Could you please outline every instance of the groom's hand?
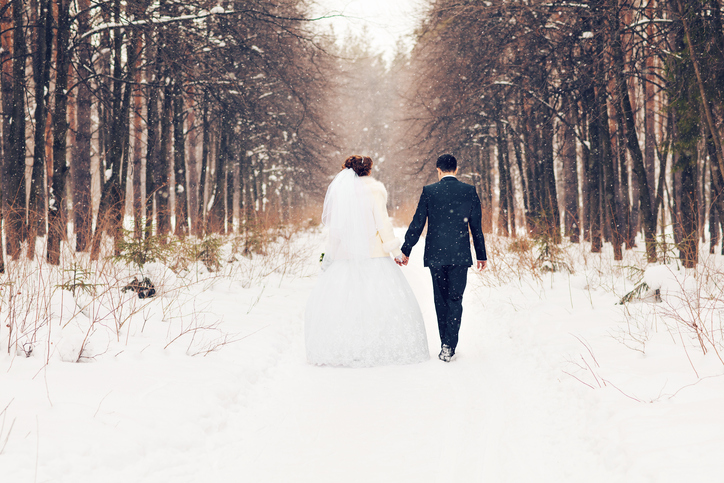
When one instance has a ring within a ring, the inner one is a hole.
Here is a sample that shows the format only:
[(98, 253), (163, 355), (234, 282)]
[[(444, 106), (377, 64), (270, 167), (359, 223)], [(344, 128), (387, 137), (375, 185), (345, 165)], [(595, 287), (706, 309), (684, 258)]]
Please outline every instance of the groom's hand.
[(487, 264), (487, 261), (485, 260), (477, 260), (477, 268), (478, 270), (482, 270), (486, 268)]
[(400, 266), (405, 266), (408, 264), (409, 258), (403, 253), (396, 257), (395, 258), (395, 262)]

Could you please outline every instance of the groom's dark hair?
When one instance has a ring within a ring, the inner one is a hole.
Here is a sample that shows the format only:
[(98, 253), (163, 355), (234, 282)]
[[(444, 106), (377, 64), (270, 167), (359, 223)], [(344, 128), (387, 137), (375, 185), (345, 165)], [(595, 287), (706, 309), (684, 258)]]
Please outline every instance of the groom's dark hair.
[(453, 155), (449, 154), (444, 154), (439, 156), (437, 160), (436, 167), (440, 169), (443, 172), (454, 172), (457, 167), (457, 160)]

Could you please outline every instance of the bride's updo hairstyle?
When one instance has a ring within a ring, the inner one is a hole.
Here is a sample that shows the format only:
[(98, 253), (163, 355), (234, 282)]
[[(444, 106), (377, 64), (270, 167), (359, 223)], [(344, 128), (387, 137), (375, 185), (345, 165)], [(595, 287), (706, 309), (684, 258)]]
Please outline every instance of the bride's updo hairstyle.
[(372, 166), (372, 161), (370, 157), (357, 155), (352, 155), (347, 158), (343, 166), (343, 169), (349, 168), (353, 169), (358, 176), (367, 176), (370, 174)]

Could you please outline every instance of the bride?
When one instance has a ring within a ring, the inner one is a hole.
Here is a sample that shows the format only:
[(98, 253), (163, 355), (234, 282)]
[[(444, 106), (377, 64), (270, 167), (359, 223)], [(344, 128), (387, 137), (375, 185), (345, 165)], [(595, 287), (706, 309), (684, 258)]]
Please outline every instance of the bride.
[(306, 357), (311, 364), (356, 367), (416, 363), (429, 359), (429, 351), (421, 310), (403, 273), (390, 256), (390, 251), (395, 257), (400, 254), (400, 242), (396, 239), (386, 210), (387, 194), (384, 185), (369, 176), (372, 165), (371, 158), (354, 155), (347, 158), (341, 171), (334, 179), (328, 188), (325, 200), (322, 221), (329, 230), (329, 237), (317, 284), (308, 301), (305, 317)]

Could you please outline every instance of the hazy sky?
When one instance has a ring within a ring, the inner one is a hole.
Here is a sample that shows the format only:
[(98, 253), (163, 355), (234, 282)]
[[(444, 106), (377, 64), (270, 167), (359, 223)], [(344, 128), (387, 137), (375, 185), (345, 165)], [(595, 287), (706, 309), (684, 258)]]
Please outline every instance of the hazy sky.
[[(318, 16), (327, 15), (343, 15), (341, 16), (320, 21), (320, 27), (326, 29), (331, 24), (335, 33), (342, 40), (345, 36), (346, 32), (351, 31), (359, 34), (366, 26), (373, 48), (383, 51), (387, 60), (392, 57), (395, 45), (399, 39), (404, 39), (411, 34), (417, 25), (422, 12), (428, 4), (428, 0), (312, 0), (313, 13)], [(408, 39), (407, 44), (412, 45)]]

